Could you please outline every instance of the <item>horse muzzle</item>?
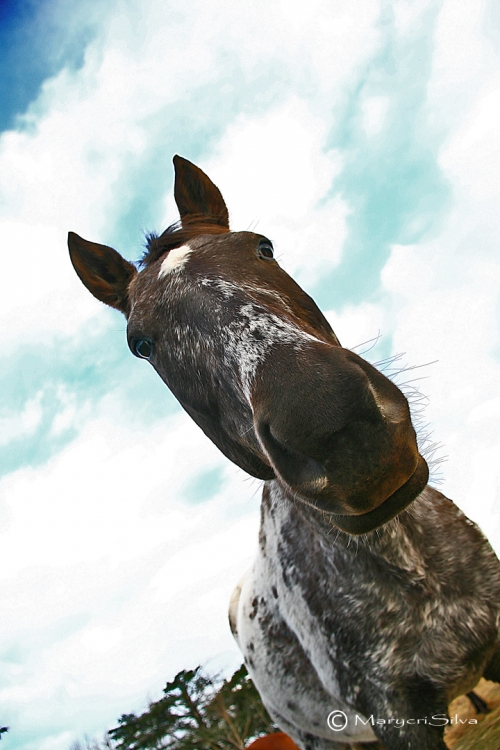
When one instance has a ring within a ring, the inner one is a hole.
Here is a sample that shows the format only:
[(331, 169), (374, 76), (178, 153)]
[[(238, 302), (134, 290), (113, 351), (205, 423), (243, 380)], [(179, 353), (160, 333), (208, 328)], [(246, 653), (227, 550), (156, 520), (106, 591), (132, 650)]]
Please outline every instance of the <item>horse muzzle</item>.
[(275, 351), (272, 366), (256, 376), (252, 396), (255, 432), (278, 481), (298, 500), (330, 515), (333, 523), (346, 533), (365, 534), (392, 519), (416, 498), (425, 487), (428, 479), (428, 466), (419, 453), (407, 402), (400, 390), (382, 374), (355, 354), (339, 347), (312, 344), (301, 352), (300, 357), (291, 357), (289, 350)]

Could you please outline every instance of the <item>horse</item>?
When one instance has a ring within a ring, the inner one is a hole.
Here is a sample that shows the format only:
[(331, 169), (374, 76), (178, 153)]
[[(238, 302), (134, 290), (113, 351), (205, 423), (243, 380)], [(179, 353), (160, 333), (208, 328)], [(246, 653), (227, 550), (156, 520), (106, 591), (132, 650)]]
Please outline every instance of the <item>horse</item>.
[(254, 565), (237, 587), (230, 603), (230, 625), (251, 676), (272, 719), (303, 750), (344, 750), (358, 747), (397, 750), (446, 750), (443, 730), (450, 721), (446, 709), (453, 698), (471, 690), (482, 676), (500, 683), (500, 562), (480, 530), (454, 503), (428, 484), (428, 465), (420, 452), (407, 400), (396, 384), (355, 353), (343, 347), (315, 302), (277, 265), (271, 240), (261, 233), (230, 231), (228, 211), (220, 191), (203, 171), (187, 160), (176, 155), (174, 195), (181, 219), (159, 235), (149, 235), (144, 256), (136, 266), (110, 247), (88, 241), (70, 232), (68, 240), (71, 262), (84, 285), (96, 298), (126, 315), (128, 347), (135, 356), (149, 361), (185, 410), (228, 459), (263, 483), (258, 550)]

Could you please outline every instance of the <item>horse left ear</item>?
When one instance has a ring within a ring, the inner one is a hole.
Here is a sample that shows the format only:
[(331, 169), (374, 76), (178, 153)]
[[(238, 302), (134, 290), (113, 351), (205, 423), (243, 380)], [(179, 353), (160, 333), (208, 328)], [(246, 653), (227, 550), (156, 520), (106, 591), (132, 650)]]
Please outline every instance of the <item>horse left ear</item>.
[(198, 221), (218, 225), (229, 230), (229, 222), (228, 211), (223, 198), (219, 190), (203, 171), (189, 161), (177, 155), (173, 159), (175, 172), (174, 195), (181, 219), (193, 217)]
[(73, 232), (68, 233), (68, 244), (71, 261), (78, 276), (90, 292), (98, 299), (106, 304), (119, 310), (128, 317), (130, 310), (128, 288), (131, 281), (137, 273), (135, 266), (123, 259), (121, 255), (110, 247), (87, 241)]

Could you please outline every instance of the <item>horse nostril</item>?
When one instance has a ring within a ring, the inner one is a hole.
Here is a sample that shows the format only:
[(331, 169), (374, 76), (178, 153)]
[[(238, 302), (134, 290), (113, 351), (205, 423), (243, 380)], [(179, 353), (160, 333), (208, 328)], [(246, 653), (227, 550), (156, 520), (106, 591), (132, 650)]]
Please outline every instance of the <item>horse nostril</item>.
[(399, 424), (410, 419), (410, 414), (406, 399), (403, 396), (401, 399), (387, 398), (378, 391), (370, 381), (368, 381), (368, 387), (370, 391), (382, 417), (387, 421), (395, 424)]
[(398, 387), (378, 370), (360, 357), (352, 352), (346, 350), (346, 359), (354, 364), (358, 369), (363, 371), (367, 390), (373, 400), (379, 414), (386, 422), (397, 424), (404, 422), (410, 422), (410, 413), (407, 400)]
[(325, 489), (328, 483), (327, 473), (323, 464), (295, 449), (286, 441), (275, 435), (269, 423), (263, 422), (257, 425), (256, 431), (262, 446), (274, 468), (286, 479), (287, 484), (294, 486), (299, 486), (313, 494)]

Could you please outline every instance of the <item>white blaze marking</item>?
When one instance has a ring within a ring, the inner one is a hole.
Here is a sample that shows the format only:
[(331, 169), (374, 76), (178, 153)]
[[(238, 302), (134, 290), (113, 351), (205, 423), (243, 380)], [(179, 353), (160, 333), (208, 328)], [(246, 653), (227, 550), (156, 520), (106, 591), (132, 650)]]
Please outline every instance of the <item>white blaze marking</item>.
[(160, 278), (174, 271), (178, 271), (182, 269), (186, 263), (188, 258), (192, 251), (192, 250), (188, 244), (180, 246), (182, 247), (171, 249), (162, 263), (158, 276)]

